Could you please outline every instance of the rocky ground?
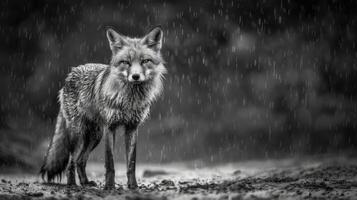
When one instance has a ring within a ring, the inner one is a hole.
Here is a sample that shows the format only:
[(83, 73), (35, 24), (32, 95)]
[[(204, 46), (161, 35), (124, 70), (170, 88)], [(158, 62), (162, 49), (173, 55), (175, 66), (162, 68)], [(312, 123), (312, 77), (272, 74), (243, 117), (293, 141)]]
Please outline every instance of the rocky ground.
[(97, 182), (98, 187), (83, 187), (79, 186), (69, 187), (63, 184), (65, 180), (58, 184), (46, 184), (36, 175), (13, 174), (9, 175), (0, 175), (0, 199), (121, 199), (357, 199), (357, 160), (344, 158), (324, 159), (314, 158), (301, 161), (294, 159), (283, 160), (255, 161), (210, 166), (197, 162), (186, 164), (147, 165), (138, 163), (137, 173), (139, 186), (137, 190), (133, 191), (126, 189), (125, 169), (124, 165), (116, 165), (117, 171), (117, 189), (112, 191), (103, 191), (104, 168), (102, 163), (91, 163), (87, 169), (89, 177)]

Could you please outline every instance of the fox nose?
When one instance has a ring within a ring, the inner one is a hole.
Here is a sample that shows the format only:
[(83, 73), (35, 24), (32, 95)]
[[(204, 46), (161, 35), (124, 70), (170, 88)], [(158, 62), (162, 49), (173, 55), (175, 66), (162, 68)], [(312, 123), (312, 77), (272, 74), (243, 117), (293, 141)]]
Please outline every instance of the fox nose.
[(138, 81), (140, 79), (140, 75), (138, 74), (133, 74), (132, 77), (133, 80)]

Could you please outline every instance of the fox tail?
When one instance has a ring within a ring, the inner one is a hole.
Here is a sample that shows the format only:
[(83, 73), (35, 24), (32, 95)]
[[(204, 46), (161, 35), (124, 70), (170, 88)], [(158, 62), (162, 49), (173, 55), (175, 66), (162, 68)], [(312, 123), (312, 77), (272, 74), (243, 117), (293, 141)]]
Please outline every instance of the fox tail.
[(40, 172), (40, 173), (44, 181), (47, 174), (47, 181), (52, 182), (56, 177), (61, 179), (63, 173), (68, 163), (70, 154), (70, 137), (68, 132), (66, 129), (66, 122), (63, 116), (62, 111), (60, 111), (57, 118), (56, 128), (50, 144), (42, 166)]

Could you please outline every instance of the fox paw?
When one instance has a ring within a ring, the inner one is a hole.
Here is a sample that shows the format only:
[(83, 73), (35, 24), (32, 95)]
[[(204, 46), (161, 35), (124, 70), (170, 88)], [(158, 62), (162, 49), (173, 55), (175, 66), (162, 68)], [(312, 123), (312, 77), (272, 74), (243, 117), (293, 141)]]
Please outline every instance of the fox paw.
[(84, 182), (83, 186), (88, 186), (93, 187), (97, 186), (96, 182), (94, 181), (89, 181), (85, 183)]
[(136, 182), (132, 183), (128, 183), (128, 188), (132, 190), (134, 190), (138, 188), (138, 186)]
[(68, 181), (67, 184), (67, 186), (76, 186), (76, 182), (74, 181)]
[(104, 190), (111, 190), (115, 189), (115, 186), (110, 184), (106, 184), (104, 187)]

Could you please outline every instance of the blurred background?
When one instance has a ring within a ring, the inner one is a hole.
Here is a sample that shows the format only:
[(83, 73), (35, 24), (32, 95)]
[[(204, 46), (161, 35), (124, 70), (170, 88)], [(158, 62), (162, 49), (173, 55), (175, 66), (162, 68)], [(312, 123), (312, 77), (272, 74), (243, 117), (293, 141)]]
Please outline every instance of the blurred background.
[[(58, 110), (57, 93), (71, 67), (86, 63), (109, 63), (111, 54), (105, 34), (105, 26), (112, 26), (124, 35), (141, 36), (154, 26), (160, 23), (164, 31), (164, 42), (162, 53), (167, 63), (168, 73), (165, 80), (164, 94), (152, 108), (151, 117), (139, 130), (138, 160), (142, 162), (157, 163), (188, 161), (199, 161), (205, 163), (233, 162), (250, 159), (264, 159), (332, 154), (354, 155), (357, 143), (357, 64), (357, 2), (352, 0), (340, 1), (249, 0), (179, 1), (96, 1), (92, 0), (70, 1), (49, 1), (41, 0), (33, 1), (3, 0), (0, 5), (0, 173), (20, 169), (30, 172), (37, 172), (53, 133)], [(102, 143), (91, 156), (91, 161), (104, 161)], [(116, 157), (118, 161), (124, 160), (123, 141), (119, 136)]]

